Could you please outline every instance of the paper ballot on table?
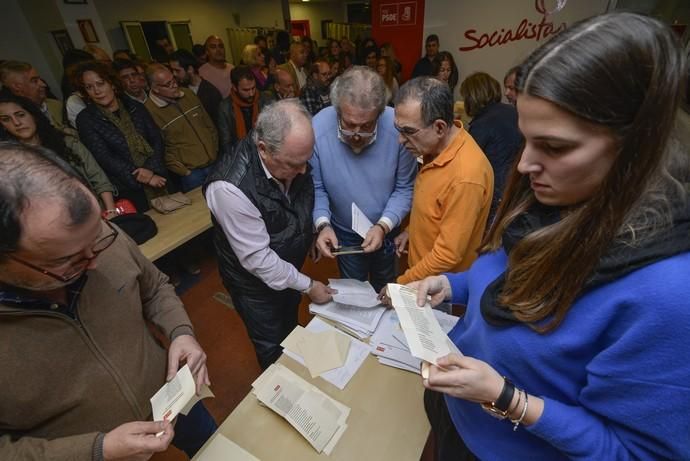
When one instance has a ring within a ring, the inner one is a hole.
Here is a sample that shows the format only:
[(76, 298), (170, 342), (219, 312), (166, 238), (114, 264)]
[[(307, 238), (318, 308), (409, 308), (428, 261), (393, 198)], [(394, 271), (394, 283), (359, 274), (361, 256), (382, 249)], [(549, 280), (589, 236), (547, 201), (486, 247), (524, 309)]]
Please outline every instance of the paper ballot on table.
[(451, 350), (448, 337), (443, 331), (428, 302), (422, 307), (417, 306), (415, 290), (405, 286), (396, 284), (387, 284), (387, 291), (401, 324), (409, 348), (413, 356), (436, 365), (437, 359), (449, 354)]
[(382, 303), (378, 300), (378, 295), (372, 286), (368, 281), (361, 281), (353, 279), (329, 279), (329, 287), (338, 291), (333, 296), (333, 300), (340, 304), (357, 307), (370, 308), (378, 306)]
[(354, 231), (363, 238), (366, 238), (366, 234), (373, 225), (366, 215), (361, 211), (357, 205), (353, 201), (352, 206), (352, 230)]
[(195, 461), (226, 461), (230, 460), (235, 461), (258, 461), (260, 460), (235, 443), (224, 436), (220, 433), (217, 433), (210, 442), (199, 455), (198, 457), (195, 457)]
[(341, 436), (347, 426), (346, 422), (350, 409), (325, 394), (280, 364), (273, 364), (266, 371), (253, 385), (255, 395), (262, 403), (285, 419), (290, 424), (319, 452), (330, 453)]
[(281, 344), (284, 349), (284, 353), (291, 358), (301, 364), (307, 366), (304, 359), (297, 344), (305, 333), (311, 332), (315, 333), (327, 331), (333, 331), (341, 337), (349, 341), (349, 348), (345, 362), (343, 366), (324, 372), (320, 377), (342, 390), (346, 386), (363, 363), (369, 354), (369, 346), (366, 344), (353, 338), (346, 334), (339, 331), (334, 327), (318, 317), (314, 317), (305, 329), (300, 326), (296, 327)]

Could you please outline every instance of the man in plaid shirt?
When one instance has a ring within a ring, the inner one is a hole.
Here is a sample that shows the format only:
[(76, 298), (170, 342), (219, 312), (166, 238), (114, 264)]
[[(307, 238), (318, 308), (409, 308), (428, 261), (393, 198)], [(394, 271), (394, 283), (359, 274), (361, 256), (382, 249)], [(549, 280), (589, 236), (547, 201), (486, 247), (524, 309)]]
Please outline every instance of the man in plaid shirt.
[(315, 60), (311, 67), (307, 83), (302, 92), (300, 99), (307, 109), (312, 115), (316, 115), (320, 110), (331, 105), (329, 95), (331, 78), (330, 65), (328, 61), (322, 58)]

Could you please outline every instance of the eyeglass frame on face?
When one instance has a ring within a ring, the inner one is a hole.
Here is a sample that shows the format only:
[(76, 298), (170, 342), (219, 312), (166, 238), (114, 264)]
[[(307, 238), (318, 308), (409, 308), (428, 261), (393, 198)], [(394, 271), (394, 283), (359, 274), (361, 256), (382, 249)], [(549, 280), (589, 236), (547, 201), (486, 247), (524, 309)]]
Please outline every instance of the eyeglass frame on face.
[(378, 116), (374, 124), (374, 128), (372, 132), (353, 131), (347, 130), (342, 128), (342, 119), (338, 116), (338, 129), (343, 136), (349, 137), (353, 137), (357, 136), (361, 139), (368, 139), (373, 137), (377, 132)]
[(156, 83), (157, 86), (169, 89), (174, 89), (178, 87), (178, 84), (174, 76), (174, 74), (172, 79), (165, 83)]
[(396, 131), (405, 137), (410, 138), (414, 136), (419, 132), (429, 128), (433, 125), (435, 121), (425, 127), (421, 128), (417, 128), (405, 126), (399, 126), (394, 121), (393, 125)]
[[(119, 234), (118, 230), (107, 220), (103, 219), (101, 221), (105, 223), (112, 232), (108, 235), (99, 239), (92, 245), (91, 249), (92, 257), (83, 258), (75, 262), (68, 262), (64, 264), (70, 264), (70, 267), (74, 267), (83, 262), (88, 263), (94, 259), (113, 244)], [(60, 275), (17, 257), (10, 254), (8, 258), (29, 268), (39, 272), (63, 283), (67, 283), (74, 280), (81, 273), (81, 269), (69, 276)], [(111, 240), (101, 249), (95, 249), (98, 246), (109, 239)]]

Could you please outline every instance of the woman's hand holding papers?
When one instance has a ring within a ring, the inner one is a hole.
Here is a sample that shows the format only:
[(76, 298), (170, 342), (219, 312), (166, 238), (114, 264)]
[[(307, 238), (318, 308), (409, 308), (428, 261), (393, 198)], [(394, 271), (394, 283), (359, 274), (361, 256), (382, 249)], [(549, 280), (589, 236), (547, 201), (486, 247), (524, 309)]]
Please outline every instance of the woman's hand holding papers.
[(480, 403), (493, 401), (497, 399), (503, 388), (504, 380), (502, 376), (487, 363), (470, 357), (453, 354), (438, 359), (437, 365), (430, 365), (428, 379), (423, 379), (424, 386), (428, 389), (444, 393), (462, 399)]
[(410, 282), (407, 286), (416, 290), (417, 290), (417, 303), (420, 307), (425, 305), (427, 301), (427, 296), (431, 296), (430, 304), (433, 307), (451, 298), (452, 294), (451, 287), (447, 277), (443, 275), (431, 276), (420, 281)]

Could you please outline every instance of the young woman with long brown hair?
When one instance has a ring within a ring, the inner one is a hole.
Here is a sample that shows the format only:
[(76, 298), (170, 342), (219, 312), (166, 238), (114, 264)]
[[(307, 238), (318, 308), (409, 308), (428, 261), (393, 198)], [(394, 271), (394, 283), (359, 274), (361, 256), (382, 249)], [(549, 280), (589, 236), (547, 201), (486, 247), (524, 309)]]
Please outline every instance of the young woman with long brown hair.
[(690, 361), (686, 360), (690, 344), (690, 213), (688, 191), (690, 157), (677, 140), (677, 110), (683, 92), (684, 58), (673, 31), (655, 19), (627, 13), (614, 13), (589, 19), (571, 27), (535, 51), (521, 66), (517, 76), (519, 124), (526, 143), (510, 179), (494, 223), (472, 268), (467, 273), (442, 275), (415, 282), (422, 303), (430, 293), (434, 304), (446, 300), (468, 305), (466, 313), (449, 335), (465, 356), (450, 354), (431, 367), (423, 384), (429, 389), (425, 401), (442, 459), (598, 459), (687, 459), (690, 452)]

